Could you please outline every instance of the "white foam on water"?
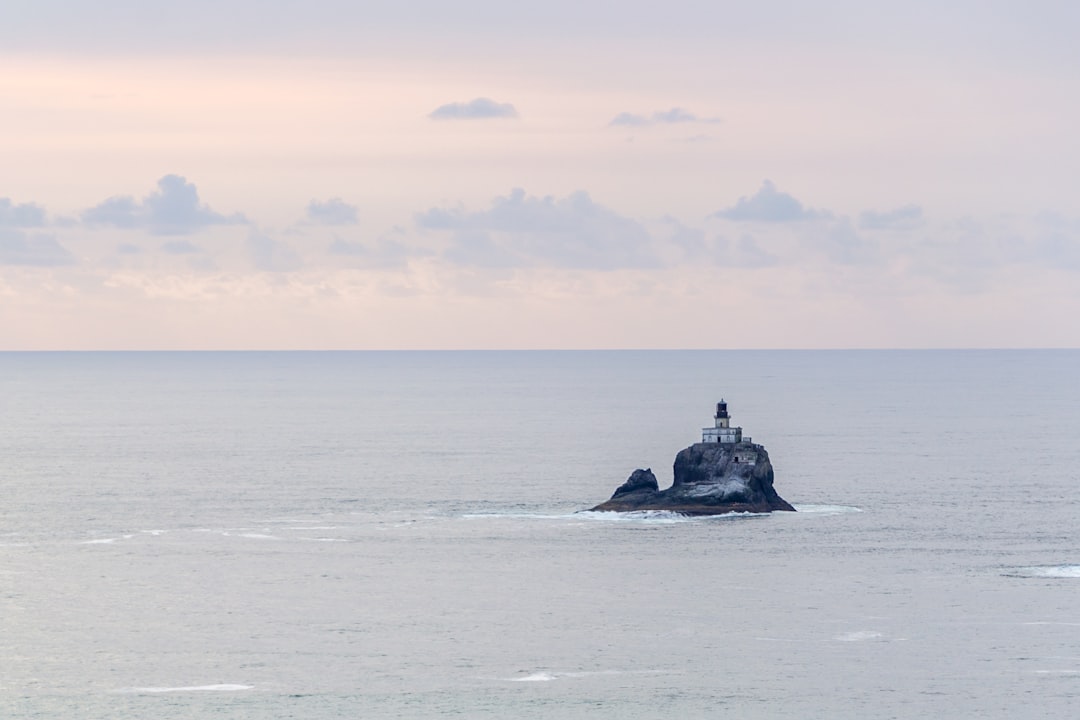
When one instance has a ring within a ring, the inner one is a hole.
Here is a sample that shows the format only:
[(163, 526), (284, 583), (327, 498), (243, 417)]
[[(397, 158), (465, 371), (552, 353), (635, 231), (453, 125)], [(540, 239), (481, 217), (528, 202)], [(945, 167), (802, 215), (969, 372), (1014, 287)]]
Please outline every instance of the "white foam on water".
[(133, 534), (125, 534), (118, 538), (101, 538), (78, 542), (80, 543), (77, 544), (84, 545), (112, 544), (119, 540), (128, 540), (136, 536)]
[(1080, 670), (1035, 670), (1032, 674), (1049, 675), (1080, 675)]
[(575, 513), (551, 514), (524, 512), (492, 512), (488, 513), (466, 513), (459, 516), (463, 519), (516, 519), (539, 520), (564, 520), (577, 519), (590, 513)]
[(864, 510), (854, 506), (832, 505), (815, 505), (811, 504), (805, 505), (800, 504), (796, 505), (792, 504), (797, 513), (806, 514), (823, 514), (830, 515), (852, 513), (860, 513)]
[[(718, 522), (748, 519), (764, 519), (770, 517), (770, 513), (735, 512), (715, 515), (691, 516), (669, 511), (652, 510), (624, 512), (587, 510), (559, 514), (528, 512), (512, 512), (468, 513), (459, 516), (464, 519), (513, 519), (586, 522), (669, 524), (684, 523)], [(797, 513), (827, 515), (864, 512), (859, 508), (850, 506), (826, 505), (802, 505), (796, 507)], [(787, 513), (775, 513), (783, 516)]]
[(543, 672), (537, 672), (539, 673), (534, 673), (527, 676), (515, 678), (510, 678), (509, 681), (516, 682), (549, 682), (554, 680), (558, 677), (554, 674)]
[(721, 522), (727, 521), (751, 519), (763, 519), (769, 517), (769, 513), (733, 512), (714, 515), (691, 516), (669, 511), (645, 511), (623, 512), (584, 511), (575, 514), (575, 517), (586, 516), (590, 519), (611, 522), (638, 522), (663, 524), (682, 523)]
[(237, 684), (216, 684), (212, 685), (171, 687), (140, 687), (124, 688), (113, 692), (120, 693), (156, 694), (167, 693), (196, 692), (232, 692), (243, 691), (253, 689), (254, 686)]
[(698, 523), (702, 522), (769, 517), (765, 513), (728, 513), (710, 516), (689, 516), (669, 511), (651, 511), (616, 512), (612, 511), (581, 511), (559, 514), (531, 513), (527, 512), (483, 513), (472, 513), (460, 515), (464, 519), (517, 519), (573, 522), (579, 524), (587, 522), (654, 524)]
[(834, 640), (845, 642), (858, 642), (883, 639), (882, 633), (874, 631), (854, 631), (837, 636)]
[(630, 522), (635, 523), (670, 524), (696, 521), (701, 519), (666, 511), (609, 512), (601, 511), (584, 511), (565, 516), (567, 519), (622, 523)]
[(628, 671), (618, 670), (602, 670), (598, 671), (578, 671), (554, 672), (538, 671), (525, 676), (504, 679), (511, 682), (549, 682), (563, 678), (581, 678), (597, 676), (638, 675), (672, 674), (668, 671), (662, 670), (632, 670)]
[(1080, 565), (1050, 565), (1048, 566), (1033, 566), (1013, 568), (1003, 573), (1004, 575), (1009, 576), (1027, 578), (1080, 578)]
[(601, 670), (599, 671), (583, 671), (559, 673), (559, 676), (564, 677), (577, 678), (595, 676), (641, 675), (671, 674), (667, 671), (661, 670)]
[(315, 538), (301, 537), (297, 539), (302, 541), (317, 542), (348, 542), (347, 539), (341, 538)]
[(280, 538), (269, 534), (253, 532), (230, 532), (226, 531), (221, 533), (222, 536), (229, 537), (238, 537), (251, 539), (279, 540)]

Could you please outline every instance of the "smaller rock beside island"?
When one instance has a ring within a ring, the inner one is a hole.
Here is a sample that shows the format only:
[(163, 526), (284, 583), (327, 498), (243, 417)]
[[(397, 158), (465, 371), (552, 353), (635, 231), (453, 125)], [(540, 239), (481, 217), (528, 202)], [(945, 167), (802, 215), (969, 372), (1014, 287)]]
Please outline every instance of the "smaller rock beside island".
[(617, 489), (611, 499), (593, 508), (594, 511), (615, 511), (619, 512), (660, 510), (695, 516), (724, 514), (737, 512), (764, 513), (775, 511), (795, 511), (793, 507), (777, 494), (773, 486), (774, 472), (767, 452), (763, 446), (743, 438), (741, 428), (731, 428), (725, 401), (717, 405), (716, 427), (703, 429), (703, 441), (681, 450), (675, 458), (673, 486), (661, 491), (651, 469), (636, 469), (624, 484)]

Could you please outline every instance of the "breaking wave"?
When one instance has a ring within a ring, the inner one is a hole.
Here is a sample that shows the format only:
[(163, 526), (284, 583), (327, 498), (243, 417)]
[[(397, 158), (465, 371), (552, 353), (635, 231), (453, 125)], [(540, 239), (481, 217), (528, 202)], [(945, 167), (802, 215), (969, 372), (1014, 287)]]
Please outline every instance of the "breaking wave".
[(845, 642), (857, 642), (875, 640), (879, 640), (883, 638), (882, 633), (874, 631), (856, 631), (846, 633), (836, 637), (835, 640)]
[(135, 694), (149, 694), (170, 693), (193, 692), (233, 692), (253, 689), (253, 686), (237, 684), (216, 684), (212, 685), (171, 687), (139, 687), (125, 688), (114, 692), (118, 693)]
[(508, 680), (512, 682), (548, 682), (556, 679), (558, 676), (552, 673), (538, 672), (523, 677), (509, 678)]
[(1002, 573), (1007, 576), (1026, 578), (1080, 578), (1080, 565), (1049, 565), (1047, 566), (1033, 566), (1013, 568)]
[(503, 679), (510, 682), (549, 682), (560, 679), (569, 678), (583, 678), (597, 676), (640, 675), (647, 675), (670, 674), (669, 671), (659, 670), (602, 670), (600, 671), (577, 671), (557, 672), (537, 671), (527, 675)]
[(862, 513), (862, 509), (853, 506), (833, 505), (817, 505), (809, 504), (805, 505), (800, 504), (793, 505), (798, 513), (805, 514), (829, 514)]
[(709, 516), (688, 516), (673, 512), (648, 510), (650, 511), (619, 512), (609, 511), (582, 511), (558, 514), (532, 513), (528, 512), (482, 513), (471, 513), (460, 515), (464, 519), (518, 519), (580, 522), (633, 523), (665, 524), (711, 522), (722, 520), (769, 517), (765, 513), (731, 513)]
[(133, 534), (126, 534), (119, 537), (93, 539), (79, 542), (80, 545), (89, 545), (112, 544), (119, 540), (127, 540), (136, 536)]

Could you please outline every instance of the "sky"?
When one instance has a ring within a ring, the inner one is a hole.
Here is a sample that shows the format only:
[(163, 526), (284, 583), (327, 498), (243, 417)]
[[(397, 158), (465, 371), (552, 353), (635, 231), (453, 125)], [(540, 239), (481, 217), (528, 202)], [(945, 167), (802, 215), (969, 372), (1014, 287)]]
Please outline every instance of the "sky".
[(1080, 347), (1080, 43), (1080, 4), (1059, 1), (757, 2), (500, 1), (191, 0), (170, 4), (125, 0), (8, 0), (0, 28), (0, 350), (651, 348), (835, 348)]

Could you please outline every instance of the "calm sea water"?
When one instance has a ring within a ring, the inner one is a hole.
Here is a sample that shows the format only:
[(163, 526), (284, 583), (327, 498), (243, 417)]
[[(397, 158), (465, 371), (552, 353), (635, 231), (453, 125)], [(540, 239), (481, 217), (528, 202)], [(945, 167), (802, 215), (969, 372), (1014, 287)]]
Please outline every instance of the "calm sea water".
[[(1080, 351), (686, 352), (309, 353), (0, 353), (0, 716), (7, 718), (764, 718), (969, 718), (1074, 717), (1080, 700)], [(635, 467), (652, 467), (668, 483), (675, 452), (698, 438), (720, 396), (728, 399), (736, 423), (771, 452), (779, 490), (801, 513), (688, 520), (666, 515), (618, 516), (578, 512), (607, 498)]]

